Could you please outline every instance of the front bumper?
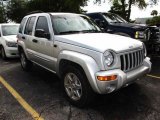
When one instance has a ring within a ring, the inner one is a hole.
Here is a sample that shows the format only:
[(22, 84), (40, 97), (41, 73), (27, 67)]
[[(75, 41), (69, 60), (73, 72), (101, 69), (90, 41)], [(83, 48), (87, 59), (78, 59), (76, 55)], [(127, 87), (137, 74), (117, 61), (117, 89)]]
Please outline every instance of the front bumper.
[[(122, 87), (127, 86), (127, 85), (132, 83), (138, 79), (139, 78), (145, 75), (151, 71), (151, 63), (149, 58), (148, 57), (146, 58), (145, 59), (143, 63), (144, 64), (135, 69), (126, 73), (119, 69), (117, 69), (106, 71), (97, 72), (95, 75), (96, 77), (97, 87), (98, 85), (99, 90), (98, 90), (100, 94), (103, 94), (110, 93), (119, 89)], [(116, 80), (108, 81), (99, 81), (97, 78), (97, 76), (110, 76), (113, 75), (117, 75), (117, 76)]]
[(16, 47), (6, 47), (5, 49), (6, 57), (10, 58), (14, 58), (19, 57), (18, 50), (18, 48)]

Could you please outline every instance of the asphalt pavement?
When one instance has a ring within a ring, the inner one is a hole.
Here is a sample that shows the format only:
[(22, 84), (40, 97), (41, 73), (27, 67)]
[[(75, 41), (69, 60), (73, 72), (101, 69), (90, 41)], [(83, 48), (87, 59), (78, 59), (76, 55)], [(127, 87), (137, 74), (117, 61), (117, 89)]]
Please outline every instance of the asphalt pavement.
[(65, 99), (61, 90), (59, 78), (55, 75), (38, 66), (34, 65), (33, 69), (29, 72), (24, 72), (21, 68), (19, 61), (19, 59), (9, 59), (5, 61), (0, 58), (0, 75), (24, 100), (29, 105), (25, 107), (31, 106), (39, 115), (37, 118), (33, 118), (29, 110), (28, 112), (23, 106), (23, 101), (19, 100), (19, 97), (13, 97), (13, 96), (4, 85), (0, 81), (0, 120), (30, 120), (42, 118), (45, 120), (160, 120), (160, 57), (153, 57), (152, 60), (153, 67), (150, 76), (146, 76), (142, 79), (131, 85), (116, 92), (106, 95), (97, 95), (96, 99), (95, 99), (93, 104), (82, 109), (80, 109), (69, 104)]

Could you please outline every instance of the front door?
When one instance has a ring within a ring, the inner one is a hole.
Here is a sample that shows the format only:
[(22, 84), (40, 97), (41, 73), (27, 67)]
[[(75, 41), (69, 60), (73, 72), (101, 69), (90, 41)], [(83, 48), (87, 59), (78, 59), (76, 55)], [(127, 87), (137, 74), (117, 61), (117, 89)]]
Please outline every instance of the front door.
[[(34, 45), (35, 47), (35, 62), (43, 66), (44, 67), (53, 71), (55, 71), (55, 59), (53, 57), (54, 52), (53, 41), (51, 38), (39, 37), (34, 36), (32, 40), (33, 47)], [(51, 36), (51, 33), (49, 29), (49, 24), (46, 16), (39, 16), (37, 20), (36, 27), (35, 25), (35, 30), (33, 31), (39, 30), (43, 30), (45, 34), (47, 34)]]

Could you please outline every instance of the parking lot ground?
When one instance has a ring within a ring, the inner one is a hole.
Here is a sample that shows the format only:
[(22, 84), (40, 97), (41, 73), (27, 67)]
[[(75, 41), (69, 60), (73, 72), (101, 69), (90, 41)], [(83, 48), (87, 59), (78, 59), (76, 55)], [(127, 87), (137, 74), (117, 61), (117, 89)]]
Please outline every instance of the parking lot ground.
[(0, 76), (0, 81), (3, 85), (10, 93), (11, 95), (12, 93), (12, 95), (19, 103), (33, 118), (33, 119), (37, 120), (37, 119), (41, 120), (45, 120), (30, 106), (19, 94), (20, 93), (16, 93), (18, 92), (11, 86)]
[[(85, 108), (81, 109), (75, 107), (71, 105), (66, 101), (60, 88), (60, 81), (57, 76), (37, 66), (33, 67), (32, 71), (28, 72), (22, 71), (20, 64), (18, 59), (10, 59), (6, 61), (0, 60), (0, 76), (2, 76), (4, 80), (8, 82), (23, 98), (29, 105), (33, 107), (40, 116), (46, 120), (159, 120), (160, 118), (160, 101), (159, 103), (160, 97), (160, 79), (155, 77), (160, 77), (160, 58), (157, 57), (152, 58), (153, 67), (151, 73), (147, 76), (143, 78), (135, 83), (129, 86), (111, 94), (105, 95), (97, 95), (95, 102), (91, 105)], [(0, 82), (0, 120), (32, 120), (32, 117), (18, 102), (4, 86)]]

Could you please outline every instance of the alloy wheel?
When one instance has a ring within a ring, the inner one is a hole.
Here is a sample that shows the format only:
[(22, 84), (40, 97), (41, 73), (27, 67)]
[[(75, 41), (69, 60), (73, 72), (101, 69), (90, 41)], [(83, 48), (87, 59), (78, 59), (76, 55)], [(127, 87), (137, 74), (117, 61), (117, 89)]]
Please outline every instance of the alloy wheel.
[(82, 95), (82, 86), (80, 81), (78, 77), (73, 73), (67, 73), (64, 79), (64, 84), (65, 90), (67, 94), (71, 99), (76, 101), (80, 99)]

